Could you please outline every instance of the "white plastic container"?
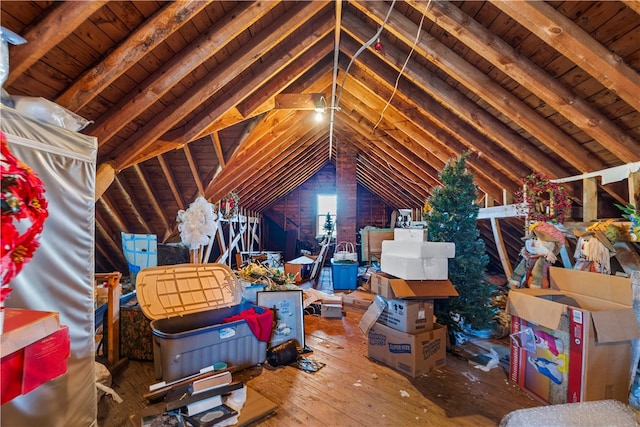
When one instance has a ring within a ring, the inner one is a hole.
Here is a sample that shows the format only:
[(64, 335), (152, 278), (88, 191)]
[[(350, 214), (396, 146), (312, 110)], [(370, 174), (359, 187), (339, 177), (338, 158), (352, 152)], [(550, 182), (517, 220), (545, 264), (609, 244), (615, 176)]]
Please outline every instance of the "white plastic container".
[(155, 374), (157, 379), (172, 381), (198, 372), (202, 369), (217, 362), (224, 362), (238, 370), (262, 363), (266, 358), (267, 343), (258, 340), (249, 327), (246, 320), (224, 323), (224, 319), (239, 314), (252, 306), (260, 314), (268, 308), (260, 307), (248, 301), (242, 301), (242, 290), (230, 268), (223, 264), (180, 264), (142, 269), (137, 275), (136, 290), (142, 312), (151, 320)]

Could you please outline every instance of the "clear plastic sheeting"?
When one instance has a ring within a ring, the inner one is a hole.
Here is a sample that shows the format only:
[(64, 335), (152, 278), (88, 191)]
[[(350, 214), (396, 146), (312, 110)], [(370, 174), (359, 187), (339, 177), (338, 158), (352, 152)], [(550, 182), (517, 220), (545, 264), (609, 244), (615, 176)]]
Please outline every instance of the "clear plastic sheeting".
[(571, 403), (516, 410), (506, 415), (500, 422), (499, 427), (525, 427), (536, 426), (559, 427), (602, 427), (606, 426), (625, 427), (637, 427), (638, 423), (635, 412), (628, 406), (616, 400), (602, 400), (598, 401)]
[(75, 131), (80, 131), (92, 122), (83, 118), (76, 114), (53, 102), (41, 97), (13, 96), (14, 108), (22, 114), (26, 114), (41, 122), (61, 127), (68, 130)]

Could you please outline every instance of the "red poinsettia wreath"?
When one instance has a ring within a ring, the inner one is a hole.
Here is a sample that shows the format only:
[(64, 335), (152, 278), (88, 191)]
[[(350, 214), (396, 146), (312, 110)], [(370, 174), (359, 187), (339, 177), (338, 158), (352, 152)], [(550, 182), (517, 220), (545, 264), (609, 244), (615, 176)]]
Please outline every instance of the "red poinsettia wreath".
[(45, 191), (42, 182), (34, 171), (14, 156), (9, 149), (5, 134), (0, 131), (1, 153), (0, 161), (1, 179), (1, 251), (2, 267), (1, 273), (2, 283), (0, 290), (0, 302), (4, 301), (12, 290), (8, 285), (13, 278), (20, 272), (25, 263), (29, 262), (39, 245), (39, 238), (43, 228), (44, 222), (48, 215), (47, 202), (43, 195)]

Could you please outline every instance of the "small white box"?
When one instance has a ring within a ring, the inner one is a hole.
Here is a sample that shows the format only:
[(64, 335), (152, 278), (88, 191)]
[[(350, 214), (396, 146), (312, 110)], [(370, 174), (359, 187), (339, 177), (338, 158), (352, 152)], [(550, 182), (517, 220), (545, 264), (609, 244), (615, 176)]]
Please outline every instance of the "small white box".
[(381, 271), (405, 280), (443, 280), (448, 279), (448, 258), (409, 258), (387, 254), (383, 251), (381, 258)]
[(327, 304), (323, 303), (321, 306), (321, 317), (328, 318), (342, 318), (342, 304)]
[(449, 242), (430, 242), (408, 241), (401, 241), (396, 240), (392, 241), (382, 241), (382, 256), (389, 255), (410, 258), (451, 258), (455, 257), (455, 243)]
[(411, 241), (424, 242), (428, 241), (427, 232), (429, 231), (426, 229), (421, 229), (399, 228), (394, 228), (394, 240), (399, 241)]

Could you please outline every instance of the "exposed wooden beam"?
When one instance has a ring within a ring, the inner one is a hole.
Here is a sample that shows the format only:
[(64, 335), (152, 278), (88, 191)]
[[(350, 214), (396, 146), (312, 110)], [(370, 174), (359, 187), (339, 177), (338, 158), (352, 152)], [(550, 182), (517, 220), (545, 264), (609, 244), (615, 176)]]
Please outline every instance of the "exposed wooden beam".
[(118, 244), (114, 239), (104, 228), (99, 222), (96, 222), (96, 230), (99, 236), (101, 235), (109, 250), (109, 251), (102, 247), (100, 251), (107, 260), (115, 267), (117, 267), (119, 263), (113, 261), (114, 256), (124, 260), (124, 255), (123, 250), (121, 244)]
[(514, 2), (506, 0), (492, 0), (493, 5), (513, 18), (538, 37), (568, 58), (624, 100), (636, 110), (640, 110), (640, 75), (622, 61), (620, 57), (611, 52), (576, 24), (544, 2), (536, 1), (522, 1)]
[(171, 2), (149, 19), (98, 64), (78, 79), (74, 81), (73, 85), (57, 98), (56, 102), (72, 111), (77, 112), (107, 87), (156, 47), (207, 6), (208, 2), (185, 0), (177, 2)]
[(106, 162), (99, 165), (96, 172), (95, 197), (96, 202), (109, 187), (113, 181), (115, 177), (115, 169), (111, 162)]
[(174, 178), (169, 167), (164, 159), (163, 155), (158, 155), (157, 159), (163, 172), (165, 178), (173, 196), (180, 210), (185, 210), (185, 203), (183, 199), (182, 195), (177, 186)]
[[(517, 159), (525, 155), (533, 169), (542, 171), (550, 177), (561, 177), (570, 175), (567, 171), (550, 161), (548, 156), (513, 130), (459, 92), (452, 90), (451, 86), (434, 75), (425, 75), (424, 69), (415, 69), (407, 67), (404, 74), (420, 89), (430, 96), (423, 94), (414, 87), (407, 85), (400, 81), (401, 92), (411, 97), (420, 106), (420, 110), (428, 113), (429, 117), (449, 132), (458, 133), (465, 139), (469, 140), (473, 135), (464, 129), (460, 122), (464, 122), (476, 129), (478, 133), (485, 135)], [(379, 58), (399, 72), (407, 55), (391, 47), (387, 47), (383, 56), (376, 54)], [(346, 31), (357, 39), (362, 42), (366, 37), (357, 19), (348, 13), (342, 20), (347, 24)], [(383, 75), (388, 74), (377, 66), (374, 70), (376, 74)], [(372, 60), (364, 60), (363, 64), (372, 64)], [(343, 40), (343, 46), (348, 46), (348, 41)], [(368, 58), (366, 51), (361, 57)]]
[[(415, 46), (415, 52), (432, 62), (486, 102), (516, 123), (579, 170), (585, 172), (602, 169), (604, 163), (585, 152), (580, 144), (536, 112), (514, 95), (495, 82), (488, 76), (467, 62), (438, 40), (427, 33), (423, 33)], [(393, 12), (385, 29), (411, 47), (413, 44), (418, 27), (406, 17), (397, 12)], [(354, 3), (357, 8), (381, 25), (387, 10), (386, 5), (380, 3), (359, 1)]]
[[(513, 48), (454, 5), (443, 0), (431, 3), (430, 7), (426, 8), (415, 0), (409, 0), (408, 3), (425, 14), (438, 25), (455, 36), (462, 42), (471, 48), (482, 57), (540, 98), (587, 134), (594, 138), (603, 147), (612, 153), (624, 163), (637, 161), (640, 157), (640, 142), (636, 141), (597, 110), (527, 58), (517, 53)], [(636, 91), (636, 99), (640, 91), (640, 85)]]
[[(250, 66), (254, 57), (264, 55), (265, 50), (269, 50), (288, 34), (287, 30), (292, 27), (291, 32), (298, 27), (286, 24), (283, 32), (283, 22), (278, 21), (265, 30), (266, 36), (258, 39), (255, 44), (250, 44), (240, 50), (231, 60), (227, 61), (178, 98), (174, 103), (175, 107), (167, 109), (165, 113), (158, 115), (122, 145), (126, 148), (115, 157), (116, 167), (120, 169), (130, 166), (138, 162), (137, 157), (158, 138), (222, 88)], [(268, 66), (261, 68), (258, 74), (251, 80), (257, 80), (252, 84), (246, 82), (223, 98), (223, 103), (214, 107), (214, 115), (207, 114), (201, 115), (189, 123), (184, 141), (194, 141), (212, 120), (231, 108), (245, 96), (259, 86), (259, 82), (263, 81), (285, 64), (294, 60), (322, 37), (323, 33), (330, 31), (328, 26), (324, 32), (308, 34), (307, 40), (295, 40), (295, 45), (278, 48), (279, 55), (274, 55), (278, 60), (269, 62)], [(295, 14), (286, 16), (301, 25), (306, 21), (302, 17), (307, 15), (311, 9), (322, 7), (321, 2), (309, 2), (293, 9), (301, 15), (295, 20)]]
[[(124, 199), (126, 203), (130, 208), (135, 217), (139, 224), (144, 230), (148, 234), (156, 234), (152, 232), (152, 231), (145, 218), (140, 212), (133, 200), (131, 196), (132, 192), (128, 191), (116, 174), (114, 181), (116, 187), (120, 193), (120, 196)], [(126, 228), (122, 231), (129, 231)]]
[(224, 155), (222, 150), (218, 132), (214, 132), (210, 135), (212, 142), (213, 148), (221, 168), (224, 168), (226, 164), (225, 162)]
[(72, 33), (96, 11), (102, 7), (107, 1), (100, 0), (87, 2), (60, 2), (35, 26), (21, 35), (28, 43), (11, 47), (11, 70), (3, 86), (9, 86), (47, 53)]
[[(305, 38), (279, 47), (273, 55), (279, 59), (262, 68), (259, 73), (252, 77), (250, 81), (244, 81), (225, 92), (229, 95), (224, 97), (225, 101), (222, 105), (215, 106), (213, 110), (200, 115), (190, 122), (189, 129), (185, 135), (187, 141), (193, 140), (208, 132), (208, 125), (216, 118), (254, 93), (260, 88), (260, 93), (264, 93), (265, 101), (283, 88), (274, 88), (271, 84), (266, 88), (262, 88), (266, 82), (273, 78), (275, 73), (283, 69), (289, 64), (293, 64), (296, 58), (300, 63), (295, 68), (295, 72), (301, 74), (326, 55), (330, 48), (329, 40), (322, 40), (331, 30), (331, 22), (324, 19), (312, 33), (313, 27), (309, 27)], [(245, 106), (246, 111), (241, 111), (246, 118), (253, 113), (250, 107)], [(279, 82), (290, 82), (280, 76), (275, 78)]]
[(128, 232), (129, 230), (123, 218), (118, 211), (108, 196), (104, 195), (96, 203), (100, 204), (111, 221), (114, 222), (119, 232), (123, 231)]
[(640, 0), (621, 0), (626, 6), (633, 10), (638, 14), (640, 15)]
[[(222, 19), (219, 25), (214, 26), (193, 42), (189, 44), (170, 61), (162, 66), (142, 82), (135, 91), (131, 92), (118, 102), (96, 121), (87, 131), (97, 137), (100, 145), (104, 145), (119, 131), (126, 126), (141, 113), (150, 107), (186, 76), (208, 59), (225, 48), (226, 44), (242, 32), (248, 26), (255, 22), (276, 6), (278, 2), (241, 2), (232, 12)], [(179, 4), (182, 2), (173, 2)]]
[(133, 170), (135, 174), (137, 180), (142, 186), (147, 200), (153, 208), (157, 217), (161, 220), (164, 225), (166, 230), (170, 230), (170, 225), (154, 191), (152, 189), (149, 183), (139, 165), (134, 165)]
[(190, 150), (189, 145), (185, 145), (183, 149), (194, 181), (198, 189), (199, 195), (204, 195), (204, 188), (197, 166), (193, 157)]

